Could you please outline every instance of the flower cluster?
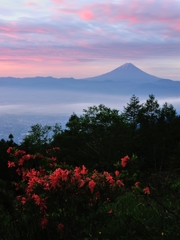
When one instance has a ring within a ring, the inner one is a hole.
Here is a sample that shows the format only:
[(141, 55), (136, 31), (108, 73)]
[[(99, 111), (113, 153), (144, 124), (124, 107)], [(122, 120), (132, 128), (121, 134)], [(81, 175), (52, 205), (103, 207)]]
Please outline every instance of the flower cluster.
[[(10, 148), (6, 151), (15, 159), (12, 161), (8, 161), (8, 168), (15, 168), (17, 173), (21, 178), (21, 183), (15, 183), (16, 190), (23, 189), (24, 194), (18, 196), (17, 198), (21, 203), (24, 209), (29, 206), (28, 203), (35, 204), (42, 215), (41, 224), (42, 228), (46, 227), (50, 218), (57, 214), (51, 213), (55, 209), (51, 202), (56, 201), (56, 208), (60, 209), (60, 212), (57, 218), (57, 229), (63, 234), (66, 224), (65, 216), (69, 210), (69, 206), (73, 206), (73, 211), (84, 198), (82, 209), (91, 212), (93, 208), (97, 212), (97, 207), (105, 204), (109, 204), (111, 197), (115, 195), (119, 196), (119, 195), (124, 184), (121, 178), (121, 173), (117, 170), (111, 173), (105, 171), (101, 173), (95, 170), (91, 174), (83, 164), (81, 167), (77, 166), (73, 169), (62, 169), (57, 163), (57, 157), (47, 157), (40, 155), (31, 155), (22, 150), (17, 150), (14, 148)], [(121, 159), (122, 163), (122, 167), (125, 167), (130, 158), (127, 156)], [(58, 148), (53, 148), (46, 151), (48, 153), (61, 150)], [(150, 194), (150, 190), (147, 186), (144, 190), (144, 193)], [(109, 214), (113, 212), (113, 210), (106, 210)], [(134, 186), (139, 187), (138, 182)], [(36, 161), (36, 166), (34, 167), (34, 161)], [(56, 168), (52, 171), (52, 166)], [(43, 168), (43, 163), (45, 164)]]
[(121, 164), (123, 168), (125, 167), (130, 159), (129, 156), (126, 155), (125, 157), (121, 158)]

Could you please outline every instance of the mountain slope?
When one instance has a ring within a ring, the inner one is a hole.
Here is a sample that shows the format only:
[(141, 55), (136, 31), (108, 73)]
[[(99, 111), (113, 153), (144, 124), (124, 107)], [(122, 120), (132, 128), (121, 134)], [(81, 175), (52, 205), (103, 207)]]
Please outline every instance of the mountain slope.
[[(83, 79), (65, 78), (41, 77), (27, 78), (15, 78), (9, 77), (5, 78), (0, 78), (0, 88), (1, 94), (5, 94), (5, 99), (8, 94), (8, 92), (12, 92), (13, 97), (16, 91), (19, 94), (14, 98), (18, 98), (18, 95), (23, 95), (23, 93), (29, 92), (29, 98), (39, 91), (39, 95), (45, 92), (55, 91), (51, 94), (51, 98), (55, 97), (55, 92), (60, 91), (65, 93), (69, 95), (69, 99), (72, 92), (78, 95), (80, 92), (84, 94), (91, 94), (93, 100), (93, 94), (110, 95), (120, 95), (125, 94), (129, 96), (133, 94), (140, 96), (144, 95), (153, 94), (157, 96), (163, 96), (165, 97), (170, 96), (174, 97), (176, 96), (180, 97), (180, 81), (174, 81), (166, 79), (159, 78), (151, 75), (141, 70), (130, 63), (127, 63), (109, 72), (99, 76), (88, 78)], [(4, 101), (1, 95), (0, 100)], [(24, 97), (27, 98), (28, 94)]]
[(105, 81), (109, 80), (113, 81), (122, 82), (126, 81), (140, 83), (151, 82), (155, 82), (161, 79), (155, 76), (149, 74), (141, 70), (135, 66), (131, 63), (127, 63), (107, 73), (103, 74), (102, 75), (88, 78), (81, 79), (81, 80), (96, 81)]

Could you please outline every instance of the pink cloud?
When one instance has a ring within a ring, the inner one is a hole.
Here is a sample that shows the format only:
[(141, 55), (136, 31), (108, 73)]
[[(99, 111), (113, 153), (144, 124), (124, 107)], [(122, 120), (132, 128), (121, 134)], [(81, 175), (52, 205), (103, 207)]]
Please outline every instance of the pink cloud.
[(54, 10), (56, 11), (54, 12), (60, 12), (64, 14), (70, 14), (75, 16), (78, 15), (82, 20), (86, 21), (94, 19), (94, 16), (93, 11), (85, 8), (80, 9), (68, 8), (59, 8)]
[(63, 3), (65, 1), (63, 0), (52, 0), (53, 3), (58, 5), (59, 4)]
[(79, 12), (79, 17), (80, 15), (81, 19), (86, 21), (91, 20), (94, 18), (94, 15), (92, 11), (90, 10), (84, 10)]
[(95, 20), (102, 22), (112, 23), (114, 24), (119, 22), (120, 21), (125, 21), (134, 24), (138, 23), (145, 24), (149, 23), (150, 22), (164, 22), (168, 24), (169, 24), (169, 21), (173, 21), (176, 19), (180, 19), (180, 14), (179, 16), (178, 10), (180, 6), (180, 3), (174, 1), (166, 0), (165, 0), (161, 3), (158, 2), (153, 0), (143, 1), (139, 0), (135, 0), (131, 2), (130, 3), (124, 0), (117, 4), (96, 4), (86, 5), (86, 10), (87, 8), (89, 12), (92, 12), (95, 16)]
[(133, 59), (137, 59), (149, 57), (164, 56), (179, 56), (180, 52), (180, 47), (178, 43), (173, 45), (169, 44), (162, 45), (161, 43), (157, 44), (147, 43), (138, 43), (134, 44), (130, 43), (113, 43), (109, 44), (101, 43), (95, 45), (89, 44), (84, 45), (83, 43), (78, 46), (71, 46), (67, 47), (63, 46), (53, 46), (42, 45), (37, 47), (33, 46), (16, 47), (18, 46), (10, 47), (0, 47), (1, 57), (1, 61), (12, 62), (18, 62), (24, 64), (30, 62), (40, 62), (45, 65), (49, 64), (53, 64), (55, 62), (86, 62), (84, 61), (90, 62), (99, 59), (105, 59), (109, 60), (116, 59), (126, 59), (130, 58)]
[[(150, 0), (145, 1), (139, 0), (134, 0), (129, 3), (123, 0), (116, 4), (111, 4), (71, 5), (67, 5), (68, 0), (65, 5), (51, 8), (49, 17), (43, 18), (24, 17), (14, 21), (0, 20), (0, 30), (3, 37), (0, 40), (1, 62), (25, 64), (28, 63), (41, 64), (45, 66), (49, 64), (62, 63), (92, 62), (96, 60), (102, 60), (137, 59), (149, 57), (168, 56), (179, 56), (180, 52), (179, 38), (180, 24), (180, 16), (178, 12), (178, 3), (172, 2), (165, 0), (160, 4), (156, 1)], [(28, 6), (34, 6), (33, 2), (28, 2)], [(53, 0), (57, 3), (62, 3), (62, 1)], [(89, 20), (93, 24), (87, 24)], [(59, 16), (59, 18), (54, 17)]]
[[(149, 0), (145, 1), (139, 0), (134, 0), (130, 2), (123, 0), (116, 4), (112, 3), (107, 3), (101, 4), (97, 3), (91, 4), (85, 4), (81, 6), (75, 6), (71, 4), (65, 6), (67, 7), (58, 9), (58, 11), (67, 14), (78, 15), (83, 21), (87, 21), (92, 20), (99, 22), (113, 24), (124, 22), (131, 24), (140, 24), (144, 25), (154, 23), (164, 23), (170, 25), (170, 23), (176, 19), (180, 19), (180, 14), (179, 16), (178, 10), (180, 6), (180, 3), (174, 1), (168, 0), (163, 0), (163, 2), (158, 2), (154, 0)], [(59, 3), (62, 1), (55, 0), (51, 0)]]
[(41, 7), (36, 3), (34, 2), (28, 2), (23, 5), (30, 7), (34, 7), (38, 9)]
[(0, 30), (3, 32), (9, 32), (10, 29), (9, 28), (4, 26), (0, 26)]
[[(24, 46), (19, 47), (15, 46), (7, 47), (0, 47), (1, 56), (0, 57), (0, 68), (5, 69), (2, 71), (0, 71), (0, 76), (7, 75), (11, 75), (15, 76), (14, 70), (25, 76), (28, 76), (28, 74), (33, 74), (34, 69), (36, 69), (36, 75), (43, 73), (43, 75), (53, 75), (59, 71), (59, 66), (66, 66), (69, 72), (68, 66), (74, 66), (79, 64), (79, 68), (85, 64), (92, 66), (94, 62), (99, 62), (105, 61), (110, 63), (114, 61), (118, 62), (120, 61), (124, 62), (131, 59), (131, 61), (140, 59), (144, 59), (153, 57), (157, 57), (166, 58), (168, 55), (168, 58), (173, 57), (179, 57), (180, 51), (180, 45), (178, 44), (170, 45), (172, 44), (165, 44), (141, 43), (109, 43), (101, 42), (98, 44), (82, 44), (78, 46), (70, 46), (66, 47), (62, 46), (48, 46), (43, 44), (36, 46)], [(31, 66), (32, 71), (28, 72), (27, 66)], [(2, 67), (6, 65), (6, 69)], [(90, 71), (90, 75), (92, 74)], [(45, 73), (50, 72), (47, 74)]]

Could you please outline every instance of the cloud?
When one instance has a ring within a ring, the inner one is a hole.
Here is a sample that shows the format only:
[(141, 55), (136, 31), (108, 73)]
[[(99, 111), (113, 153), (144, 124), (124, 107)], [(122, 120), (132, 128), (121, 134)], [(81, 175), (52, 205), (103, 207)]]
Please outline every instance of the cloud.
[[(180, 17), (179, 13), (180, 1), (170, 0), (157, 1), (153, 0), (135, 0), (131, 1), (123, 0), (119, 1), (113, 0), (88, 1), (80, 0), (76, 1), (64, 0), (49, 0), (27, 1), (23, 5), (21, 0), (18, 5), (13, 2), (13, 8), (8, 8), (8, 0), (2, 6), (0, 13), (5, 13), (0, 20), (0, 49), (1, 53), (0, 62), (26, 65), (33, 63), (39, 65), (48, 63), (57, 67), (57, 63), (79, 63), (109, 60), (112, 61), (154, 58), (161, 59), (172, 57), (178, 58), (180, 54)], [(8, 15), (8, 9), (11, 14)]]
[(51, 0), (54, 4), (58, 5), (64, 3), (64, 0)]
[(180, 19), (179, 13), (180, 2), (176, 1), (173, 1), (165, 0), (162, 2), (158, 1), (149, 1), (135, 0), (130, 2), (123, 0), (115, 4), (96, 4), (88, 6), (89, 9), (92, 10), (96, 11), (98, 19), (104, 21), (110, 21), (113, 23), (118, 22), (123, 20), (132, 23), (142, 23), (144, 24), (150, 22), (164, 22), (173, 21), (179, 19)]
[(85, 21), (92, 20), (94, 17), (93, 12), (89, 10), (82, 10), (84, 11), (80, 11), (79, 14), (82, 19), (83, 20), (87, 20)]
[(26, 2), (24, 5), (28, 7), (31, 7), (36, 9), (40, 9), (40, 8), (39, 4), (38, 4), (34, 2)]

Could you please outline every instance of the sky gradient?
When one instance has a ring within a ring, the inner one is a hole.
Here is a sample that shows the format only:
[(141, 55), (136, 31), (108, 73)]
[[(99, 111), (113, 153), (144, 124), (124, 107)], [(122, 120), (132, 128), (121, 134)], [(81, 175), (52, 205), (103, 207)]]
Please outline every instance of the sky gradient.
[(85, 0), (18, 0), (14, 1), (10, 0), (0, 0), (0, 77), (6, 76), (23, 77), (46, 76), (84, 78), (99, 75), (112, 70), (128, 62), (132, 63), (143, 70), (158, 77), (167, 78), (174, 80), (180, 80), (180, 1), (176, 0), (93, 0), (89, 1)]

